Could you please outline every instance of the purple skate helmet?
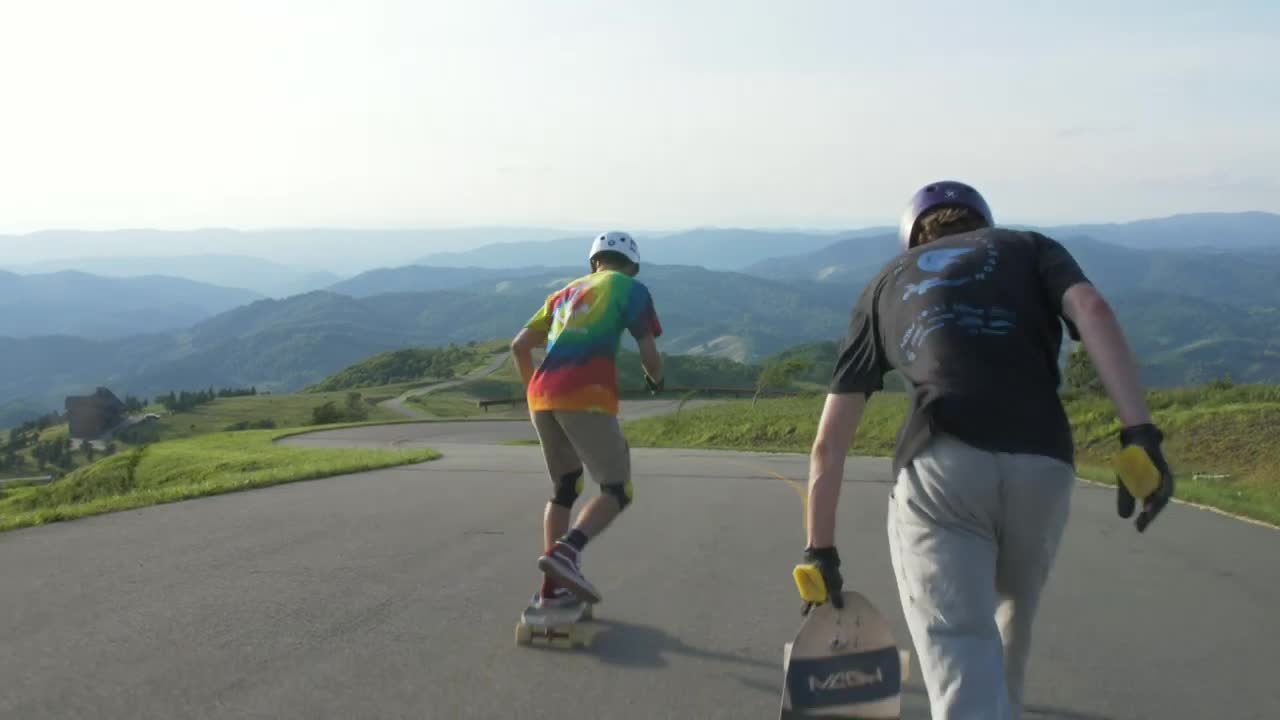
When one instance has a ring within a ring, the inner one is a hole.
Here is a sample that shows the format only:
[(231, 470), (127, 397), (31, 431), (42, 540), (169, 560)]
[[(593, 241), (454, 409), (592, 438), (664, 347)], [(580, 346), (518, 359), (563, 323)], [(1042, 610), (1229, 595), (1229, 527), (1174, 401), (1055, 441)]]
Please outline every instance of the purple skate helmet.
[(899, 238), (903, 249), (907, 250), (914, 246), (920, 229), (919, 220), (927, 211), (944, 207), (961, 207), (968, 208), (976, 212), (990, 225), (994, 225), (992, 214), (985, 200), (979, 192), (967, 184), (956, 181), (940, 181), (924, 186), (913, 195), (900, 220)]

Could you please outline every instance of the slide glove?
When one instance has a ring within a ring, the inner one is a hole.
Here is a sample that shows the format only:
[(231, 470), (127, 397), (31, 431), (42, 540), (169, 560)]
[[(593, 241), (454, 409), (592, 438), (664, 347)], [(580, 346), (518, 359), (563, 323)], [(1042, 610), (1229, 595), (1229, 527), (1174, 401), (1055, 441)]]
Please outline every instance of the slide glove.
[[(833, 546), (821, 548), (806, 547), (804, 555), (805, 564), (815, 566), (820, 575), (826, 591), (826, 598), (838, 609), (843, 609), (843, 579), (839, 569), (841, 563), (837, 549)], [(823, 604), (806, 600), (802, 609), (802, 615), (807, 615), (815, 604)]]
[(1163, 434), (1155, 425), (1148, 423), (1124, 428), (1119, 433), (1122, 450), (1116, 462), (1117, 482), (1117, 511), (1120, 517), (1127, 519), (1133, 515), (1137, 498), (1143, 498), (1143, 507), (1134, 524), (1138, 531), (1143, 533), (1174, 495), (1174, 477), (1161, 451)]

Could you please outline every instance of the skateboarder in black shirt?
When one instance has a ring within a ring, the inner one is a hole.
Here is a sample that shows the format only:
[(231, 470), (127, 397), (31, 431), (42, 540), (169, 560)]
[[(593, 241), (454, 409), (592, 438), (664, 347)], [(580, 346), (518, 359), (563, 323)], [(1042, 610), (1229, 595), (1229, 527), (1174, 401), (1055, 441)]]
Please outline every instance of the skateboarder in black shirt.
[[(1159, 488), (1145, 499), (1135, 524), (1143, 532), (1170, 499), (1174, 481), (1161, 452), (1162, 433), (1153, 425), (1130, 350), (1110, 308), (1063, 245), (1039, 233), (996, 228), (986, 201), (969, 185), (950, 181), (930, 184), (914, 194), (900, 222), (901, 253), (870, 281), (853, 310), (811, 454), (806, 561), (819, 564), (835, 603), (842, 584), (833, 532), (844, 462), (866, 402), (890, 370), (898, 370), (911, 386), (908, 414), (898, 437), (893, 466), (895, 481), (888, 508), (889, 543), (901, 601), (935, 718), (1019, 718), (1033, 620), (1067, 520), (1074, 477), (1074, 450), (1069, 422), (1059, 396), (1059, 359), (1063, 320), (1072, 338), (1082, 341), (1121, 419), (1120, 445), (1143, 447), (1162, 476)], [(1118, 514), (1131, 517), (1136, 500), (1117, 482)]]

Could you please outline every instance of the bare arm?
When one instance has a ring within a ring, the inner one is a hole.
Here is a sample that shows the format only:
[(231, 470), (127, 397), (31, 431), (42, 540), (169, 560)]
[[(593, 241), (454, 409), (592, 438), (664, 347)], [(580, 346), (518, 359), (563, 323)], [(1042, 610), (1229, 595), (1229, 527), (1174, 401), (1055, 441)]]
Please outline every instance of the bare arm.
[(645, 371), (652, 380), (656, 382), (663, 380), (663, 359), (658, 350), (655, 337), (651, 334), (637, 341), (643, 367)]
[(528, 328), (523, 328), (513, 340), (510, 347), (514, 361), (525, 386), (529, 385), (534, 372), (534, 364), (532, 354), (534, 348), (540, 346), (546, 339), (546, 335)]
[(1143, 387), (1140, 381), (1136, 362), (1120, 326), (1109, 304), (1091, 283), (1077, 283), (1068, 289), (1063, 297), (1063, 311), (1076, 326), (1088, 354), (1102, 381), (1123, 425), (1132, 426), (1151, 422)]
[(846, 457), (865, 407), (867, 398), (862, 393), (828, 394), (810, 456), (809, 490), (806, 510), (807, 542), (810, 547), (833, 547), (836, 514)]

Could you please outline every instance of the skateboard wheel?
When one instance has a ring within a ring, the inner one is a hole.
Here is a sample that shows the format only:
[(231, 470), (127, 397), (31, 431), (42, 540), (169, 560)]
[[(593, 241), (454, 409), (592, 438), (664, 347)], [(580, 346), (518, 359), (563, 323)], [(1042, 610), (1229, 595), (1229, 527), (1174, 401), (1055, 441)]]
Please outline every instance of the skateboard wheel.
[(593, 608), (593, 604), (587, 604), (584, 610), (582, 617), (583, 620), (590, 620), (594, 618)]
[(529, 627), (520, 622), (515, 629), (515, 636), (517, 645), (528, 645), (532, 639), (532, 633)]

